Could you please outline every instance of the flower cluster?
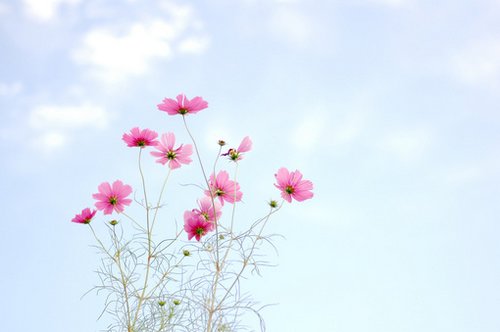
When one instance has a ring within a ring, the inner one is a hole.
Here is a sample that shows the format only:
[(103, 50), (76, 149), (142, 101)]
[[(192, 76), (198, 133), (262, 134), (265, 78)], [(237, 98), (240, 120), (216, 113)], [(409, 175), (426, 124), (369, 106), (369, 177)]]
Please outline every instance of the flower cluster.
[[(234, 220), (236, 207), (243, 197), (243, 191), (236, 177), (237, 171), (231, 177), (229, 170), (219, 169), (220, 156), (227, 157), (236, 170), (254, 146), (249, 136), (244, 137), (238, 146), (230, 148), (221, 154), (225, 141), (218, 140), (219, 149), (211, 173), (206, 173), (194, 138), (187, 125), (186, 115), (195, 114), (208, 107), (208, 103), (200, 97), (189, 99), (182, 93), (174, 98), (166, 98), (156, 107), (171, 116), (180, 115), (193, 144), (177, 143), (174, 132), (167, 132), (160, 135), (152, 129), (135, 127), (121, 136), (127, 147), (137, 148), (142, 188), (131, 198), (133, 188), (121, 180), (100, 183), (93, 195), (95, 209), (85, 208), (72, 219), (73, 223), (88, 224), (104, 256), (104, 269), (99, 270), (102, 288), (110, 291), (106, 307), (116, 307), (117, 326), (123, 331), (164, 331), (166, 326), (185, 326), (188, 331), (218, 331), (226, 330), (225, 316), (230, 308), (239, 308), (234, 317), (238, 316), (241, 306), (239, 285), (245, 268), (250, 265), (257, 266), (256, 253), (262, 242), (269, 242), (263, 230), (271, 215), (281, 208), (285, 202), (303, 201), (313, 197), (313, 182), (304, 179), (300, 170), (290, 171), (283, 166), (276, 171), (274, 185), (279, 191), (282, 201), (270, 200), (268, 214), (264, 217), (256, 220), (248, 229), (241, 233), (235, 229), (241, 225)], [(183, 213), (183, 230), (191, 248), (187, 250), (185, 240), (178, 242), (180, 233), (175, 231), (176, 236), (156, 242), (157, 233), (153, 231), (158, 212), (163, 207), (162, 196), (171, 172), (192, 163), (193, 152), (195, 152), (201, 167), (204, 183), (200, 188), (200, 198)], [(142, 166), (143, 151), (148, 148), (152, 149), (145, 155), (168, 169), (156, 206), (150, 201)], [(127, 225), (115, 219), (107, 220), (111, 241), (107, 244), (101, 240), (90, 223), (99, 211), (105, 216), (115, 213), (123, 215), (133, 222), (135, 232), (130, 239), (125, 236), (129, 233), (116, 231)], [(145, 210), (145, 220), (139, 221), (124, 212), (134, 201)], [(184, 305), (193, 316), (184, 318), (184, 313), (175, 314)], [(189, 260), (199, 256), (201, 260), (196, 264), (182, 264), (183, 259)], [(224, 206), (231, 209), (231, 213), (223, 213)], [(218, 236), (206, 236), (212, 232)], [(175, 290), (176, 285), (184, 291)], [(183, 293), (181, 299), (174, 298)], [(118, 307), (109, 303), (119, 303)], [(225, 221), (230, 215), (230, 222)]]

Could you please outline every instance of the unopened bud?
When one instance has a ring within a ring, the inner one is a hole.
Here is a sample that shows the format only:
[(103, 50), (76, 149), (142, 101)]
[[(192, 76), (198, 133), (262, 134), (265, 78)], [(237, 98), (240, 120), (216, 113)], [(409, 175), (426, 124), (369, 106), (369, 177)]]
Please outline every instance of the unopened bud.
[(118, 221), (116, 220), (111, 220), (109, 223), (113, 226), (117, 225), (118, 223)]
[(226, 142), (223, 140), (218, 140), (218, 145), (222, 147), (222, 146), (226, 145)]
[(191, 255), (190, 251), (188, 250), (183, 250), (184, 257), (185, 256), (187, 257)]
[(162, 307), (167, 303), (164, 301), (159, 301), (158, 304), (161, 308)]
[(271, 207), (272, 208), (276, 208), (278, 206), (278, 202), (275, 200), (271, 200), (269, 203), (269, 204)]
[(175, 299), (174, 301), (173, 299), (173, 304), (177, 306), (178, 305), (180, 305), (181, 301), (177, 299)]

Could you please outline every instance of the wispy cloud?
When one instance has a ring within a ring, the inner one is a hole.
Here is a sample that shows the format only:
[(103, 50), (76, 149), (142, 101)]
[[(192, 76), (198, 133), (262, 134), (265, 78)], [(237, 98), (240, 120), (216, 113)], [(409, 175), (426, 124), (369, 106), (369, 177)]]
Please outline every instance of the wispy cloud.
[(421, 159), (429, 149), (433, 139), (431, 134), (428, 130), (422, 129), (407, 129), (386, 134), (378, 143), (379, 148), (391, 154), (401, 161), (406, 162), (413, 162)]
[(26, 13), (31, 17), (38, 21), (45, 22), (50, 21), (58, 17), (59, 10), (62, 5), (76, 5), (82, 1), (80, 0), (23, 0), (24, 9)]
[(270, 30), (276, 37), (289, 43), (294, 46), (303, 47), (307, 45), (312, 40), (315, 33), (313, 21), (311, 16), (305, 14), (303, 11), (296, 7), (284, 7), (275, 9), (270, 19)]
[(36, 107), (30, 112), (28, 120), (28, 125), (35, 133), (35, 139), (32, 143), (45, 151), (50, 151), (65, 146), (71, 138), (71, 134), (76, 130), (81, 129), (103, 129), (108, 126), (110, 119), (110, 115), (101, 107), (87, 104), (77, 106), (55, 105), (44, 105)]
[(452, 57), (452, 72), (459, 80), (467, 84), (497, 87), (500, 85), (500, 42), (497, 38), (493, 40), (487, 40), (477, 41), (469, 45), (460, 52)]
[(92, 29), (84, 36), (82, 45), (73, 52), (73, 58), (78, 64), (88, 67), (90, 75), (103, 82), (115, 82), (148, 72), (154, 65), (154, 61), (169, 59), (177, 53), (201, 54), (206, 50), (210, 42), (208, 37), (202, 31), (203, 24), (196, 19), (193, 8), (188, 5), (176, 5), (171, 2), (163, 2), (160, 7), (169, 14), (170, 20), (160, 19), (138, 22), (119, 30), (114, 27), (100, 27)]
[(10, 83), (6, 83), (0, 82), (0, 96), (7, 96), (16, 95), (22, 91), (23, 86), (20, 82)]
[(4, 15), (10, 13), (11, 9), (6, 3), (2, 2), (0, 2), (0, 15)]
[(382, 6), (393, 7), (401, 7), (408, 4), (412, 2), (412, 0), (366, 0), (362, 2), (364, 2), (369, 4), (384, 5)]

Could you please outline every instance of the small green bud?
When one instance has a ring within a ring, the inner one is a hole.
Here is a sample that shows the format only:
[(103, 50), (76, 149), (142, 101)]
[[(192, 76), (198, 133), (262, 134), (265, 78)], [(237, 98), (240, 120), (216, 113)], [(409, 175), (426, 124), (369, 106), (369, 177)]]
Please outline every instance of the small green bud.
[(109, 223), (113, 226), (117, 225), (118, 223), (118, 221), (116, 220), (111, 220)]
[(222, 146), (226, 145), (226, 142), (223, 140), (219, 140), (218, 143), (218, 145), (222, 147)]
[(181, 301), (177, 299), (175, 299), (174, 301), (173, 299), (173, 304), (177, 306), (178, 305), (180, 305)]
[(224, 235), (220, 234), (222, 235), (219, 235), (219, 239), (222, 240), (226, 239), (225, 238)]
[(161, 307), (162, 307), (167, 303), (164, 301), (158, 301), (158, 305)]
[(276, 208), (278, 206), (278, 202), (275, 200), (271, 200), (269, 203), (269, 204), (271, 207), (272, 208)]
[(188, 250), (183, 250), (184, 257), (185, 256), (187, 257), (191, 255), (190, 251)]

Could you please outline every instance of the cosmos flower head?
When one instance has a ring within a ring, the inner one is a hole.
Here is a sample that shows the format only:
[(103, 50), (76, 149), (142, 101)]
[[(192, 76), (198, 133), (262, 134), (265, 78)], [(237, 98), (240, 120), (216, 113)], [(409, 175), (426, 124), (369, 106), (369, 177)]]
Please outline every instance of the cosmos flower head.
[(241, 201), (242, 196), (242, 192), (240, 191), (240, 187), (238, 183), (229, 179), (229, 174), (225, 171), (220, 171), (216, 176), (213, 174), (210, 176), (209, 185), (210, 190), (206, 190), (205, 193), (207, 196), (211, 196), (219, 199), (221, 205), (224, 205), (224, 201), (234, 204), (236, 202)]
[(70, 221), (77, 223), (83, 224), (87, 224), (91, 222), (97, 211), (96, 210), (92, 210), (91, 212), (90, 208), (86, 208), (82, 210), (80, 214), (76, 214), (74, 218)]
[(250, 151), (252, 147), (252, 142), (248, 136), (246, 136), (242, 141), (237, 149), (233, 149), (233, 148), (229, 149), (227, 153), (222, 154), (222, 156), (228, 156), (231, 160), (236, 162), (237, 161), (243, 159), (243, 155), (242, 153)]
[(308, 180), (302, 180), (302, 174), (297, 170), (294, 172), (289, 172), (287, 168), (281, 167), (275, 175), (277, 182), (278, 183), (274, 185), (281, 191), (281, 197), (291, 204), (292, 198), (298, 201), (303, 201), (309, 199), (313, 197), (313, 193), (311, 191), (313, 188), (313, 183)]
[(209, 232), (213, 230), (214, 224), (210, 222), (207, 222), (203, 216), (197, 214), (192, 211), (185, 211), (184, 216), (184, 229), (188, 235), (188, 240), (191, 240), (194, 236), (198, 242), (203, 237)]
[(98, 210), (102, 210), (105, 215), (110, 214), (114, 211), (118, 213), (122, 213), (125, 207), (131, 204), (132, 200), (125, 197), (131, 194), (132, 190), (131, 186), (127, 185), (124, 185), (122, 181), (116, 180), (111, 186), (110, 183), (106, 182), (101, 183), (98, 187), (98, 193), (93, 194), (93, 198), (98, 201), (94, 204)]
[(181, 115), (194, 114), (208, 107), (208, 103), (200, 97), (195, 97), (190, 100), (183, 94), (179, 94), (176, 98), (176, 100), (168, 98), (165, 98), (162, 103), (157, 105), (157, 108), (161, 111), (163, 111), (170, 115), (175, 115), (179, 114)]
[(138, 147), (143, 148), (147, 146), (155, 146), (159, 143), (156, 139), (159, 135), (154, 131), (149, 129), (145, 129), (141, 130), (137, 127), (135, 127), (130, 130), (130, 134), (126, 133), (123, 134), (122, 139), (127, 145), (129, 147)]
[(159, 143), (154, 147), (159, 151), (152, 151), (150, 154), (158, 158), (155, 162), (165, 165), (167, 162), (170, 169), (176, 169), (181, 167), (181, 164), (188, 164), (192, 162), (190, 158), (192, 151), (192, 146), (189, 144), (183, 145), (182, 143), (178, 148), (174, 148), (175, 142), (175, 135), (169, 132), (162, 135)]
[[(215, 223), (217, 219), (218, 221), (222, 213), (221, 209), (222, 205), (215, 199), (213, 203), (211, 197), (206, 196), (198, 200), (198, 204), (199, 208), (197, 209), (193, 209), (192, 212), (199, 216), (203, 217), (207, 222)], [(215, 205), (215, 210), (213, 209)]]

